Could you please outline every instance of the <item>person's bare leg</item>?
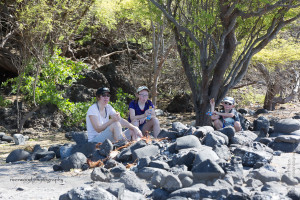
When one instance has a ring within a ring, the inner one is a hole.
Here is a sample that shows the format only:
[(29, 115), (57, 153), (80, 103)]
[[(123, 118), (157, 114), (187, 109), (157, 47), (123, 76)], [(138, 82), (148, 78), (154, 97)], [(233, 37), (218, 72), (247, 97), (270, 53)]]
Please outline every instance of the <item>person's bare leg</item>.
[(234, 127), (236, 132), (241, 131), (242, 130), (240, 122), (236, 121), (235, 120)]
[(222, 121), (218, 119), (213, 121), (213, 126), (218, 130), (222, 128), (223, 128), (223, 123), (221, 122)]
[(149, 131), (153, 130), (153, 135), (156, 139), (157, 137), (160, 132), (161, 131), (160, 126), (159, 120), (155, 117), (151, 119), (152, 120), (147, 121), (145, 125), (144, 124), (143, 129), (142, 131), (144, 136), (148, 130)]
[(113, 134), (113, 137), (115, 141), (117, 141), (121, 139), (122, 137), (123, 139), (122, 131), (122, 127), (120, 123), (119, 122), (115, 122), (110, 125), (110, 129)]

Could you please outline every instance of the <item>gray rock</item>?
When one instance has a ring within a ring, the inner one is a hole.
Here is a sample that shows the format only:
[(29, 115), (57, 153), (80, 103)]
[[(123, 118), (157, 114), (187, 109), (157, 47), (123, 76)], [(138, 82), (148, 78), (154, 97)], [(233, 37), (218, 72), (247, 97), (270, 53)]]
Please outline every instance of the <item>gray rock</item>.
[(118, 165), (118, 162), (117, 161), (113, 159), (108, 159), (110, 160), (107, 160), (105, 164), (105, 168), (108, 169), (112, 168)]
[(132, 199), (137, 200), (147, 200), (144, 195), (143, 195), (139, 193), (130, 191), (125, 189), (123, 199), (121, 200), (134, 200)]
[(53, 151), (46, 151), (48, 152), (37, 153), (36, 157), (40, 159), (37, 160), (44, 162), (42, 161), (48, 161), (52, 160), (55, 156), (55, 152)]
[(250, 146), (248, 148), (247, 146), (239, 147), (234, 149), (233, 154), (242, 158), (242, 162), (243, 166), (252, 167), (258, 162), (270, 163), (270, 162), (273, 158), (273, 151), (269, 148), (263, 144), (255, 142)]
[(13, 140), (14, 140), (11, 136), (3, 135), (1, 139), (3, 141), (5, 141), (9, 143), (13, 142)]
[(22, 149), (18, 149), (14, 150), (10, 153), (6, 159), (6, 163), (19, 161), (23, 160), (27, 160), (27, 159), (30, 155), (30, 153)]
[(232, 139), (230, 138), (234, 137), (235, 133), (235, 131), (234, 127), (230, 126), (226, 126), (228, 127), (225, 127), (219, 130), (218, 131), (222, 133), (228, 137), (228, 139)]
[(300, 129), (300, 121), (296, 119), (283, 119), (281, 120), (280, 120), (274, 124), (274, 132), (287, 133), (291, 133)]
[(60, 164), (63, 170), (66, 171), (70, 171), (70, 169), (81, 169), (83, 164), (85, 164), (87, 162), (87, 158), (86, 157), (83, 153), (77, 152), (66, 158), (62, 160), (61, 164)]
[(13, 136), (15, 144), (18, 145), (25, 145), (25, 139), (23, 135), (21, 134), (14, 134)]
[(300, 153), (300, 144), (294, 143), (278, 142), (271, 142), (268, 146), (274, 150), (275, 151), (289, 152), (293, 152)]
[(143, 168), (136, 173), (138, 177), (143, 179), (150, 180), (154, 173), (158, 171), (162, 173), (163, 174), (167, 173), (167, 171), (162, 169), (149, 167), (145, 167)]
[(276, 137), (274, 141), (276, 142), (280, 142), (293, 143), (300, 143), (300, 136), (296, 135), (282, 135), (277, 137)]
[(271, 171), (270, 171), (264, 168), (259, 168), (261, 169), (253, 170), (254, 171), (250, 172), (250, 176), (251, 174), (252, 178), (257, 179), (264, 183), (274, 181), (281, 181), (281, 177), (277, 172)]
[(110, 174), (110, 172), (106, 169), (102, 167), (98, 167), (94, 168), (91, 174), (91, 179), (94, 181), (108, 182), (112, 178), (112, 174)]
[(193, 167), (192, 171), (195, 178), (201, 180), (211, 180), (211, 179), (223, 177), (225, 174), (224, 170), (214, 161), (208, 159), (204, 161)]
[(3, 132), (0, 132), (0, 141), (4, 135), (7, 135)]
[(125, 184), (125, 188), (133, 192), (137, 192), (143, 194), (147, 194), (151, 191), (150, 190), (146, 183), (142, 180), (138, 178), (134, 172), (130, 171), (126, 171), (122, 173), (120, 177), (120, 182)]
[(85, 186), (87, 187), (83, 187), (75, 188), (69, 191), (65, 194), (61, 195), (59, 198), (59, 200), (82, 200), (86, 200), (88, 199), (93, 200), (117, 200), (117, 198), (112, 194), (104, 189), (101, 188), (96, 186), (92, 187), (90, 186)]
[(177, 138), (176, 143), (176, 150), (184, 149), (189, 148), (200, 148), (201, 146), (201, 142), (200, 144), (199, 138), (195, 137), (197, 136), (191, 135), (187, 135), (189, 136), (185, 136), (183, 137)]
[(162, 189), (157, 188), (159, 189), (155, 189), (152, 193), (152, 199), (155, 200), (164, 200), (168, 198), (169, 196), (169, 192), (166, 191)]
[(252, 188), (258, 188), (262, 186), (263, 185), (263, 181), (262, 183), (261, 181), (257, 179), (249, 178), (246, 182), (246, 186)]
[(159, 153), (159, 149), (158, 146), (154, 145), (148, 145), (150, 146), (145, 146), (145, 147), (134, 150), (132, 154), (132, 157), (134, 161), (138, 159), (139, 159), (150, 156), (154, 156), (158, 154)]
[(184, 165), (188, 167), (190, 169), (192, 168), (193, 162), (197, 153), (197, 151), (185, 149), (181, 151), (180, 151), (172, 157), (172, 161), (170, 165), (173, 166), (180, 165)]
[(184, 197), (194, 199), (201, 199), (200, 196), (200, 189), (196, 187), (186, 187), (188, 188), (183, 188), (175, 191), (170, 194), (169, 197), (175, 197), (179, 196), (180, 197)]
[(272, 182), (268, 182), (264, 184), (264, 185), (261, 189), (261, 191), (266, 191), (268, 192), (282, 194), (280, 195), (286, 196), (287, 192), (288, 194), (288, 189), (283, 184), (279, 182), (271, 181)]
[(188, 128), (188, 127), (184, 125), (180, 122), (173, 122), (172, 125), (172, 130), (178, 132), (186, 131)]
[(99, 182), (101, 183), (97, 183), (97, 186), (104, 189), (109, 192), (113, 194), (117, 199), (124, 199), (125, 185), (123, 183), (115, 182), (109, 183), (103, 182)]
[(167, 170), (171, 168), (169, 167), (168, 163), (162, 161), (156, 160), (157, 161), (152, 161), (149, 163), (149, 167), (158, 168)]
[(240, 132), (236, 132), (234, 137), (232, 139), (231, 137), (230, 143), (233, 144), (246, 145), (254, 141), (257, 137), (258, 136), (254, 133), (250, 131), (238, 131)]
[(225, 139), (222, 137), (216, 134), (216, 132), (210, 132), (204, 137), (203, 141), (203, 145), (204, 144), (208, 146), (213, 147), (216, 145), (225, 145), (226, 143)]
[(78, 152), (83, 153), (86, 157), (90, 157), (96, 149), (96, 143), (89, 142), (87, 143), (76, 144), (71, 150), (71, 154), (77, 153)]
[(165, 182), (166, 176), (170, 173), (163, 173), (160, 171), (156, 171), (151, 178), (151, 184), (157, 187), (158, 188), (164, 187), (163, 186)]
[(216, 145), (215, 147), (214, 145), (213, 151), (217, 154), (219, 158), (226, 160), (230, 160), (231, 156), (232, 156), (230, 151), (229, 148), (225, 145)]
[(287, 196), (293, 200), (299, 200), (300, 198), (300, 191), (298, 190), (297, 192), (296, 188), (292, 188), (292, 189), (288, 191)]
[(148, 145), (147, 144), (144, 140), (143, 140), (141, 140), (135, 143), (129, 147), (132, 152), (137, 149), (142, 148)]
[(124, 162), (131, 161), (132, 159), (132, 151), (128, 148), (124, 148), (116, 157), (115, 159), (119, 162)]
[(198, 151), (197, 151), (195, 155), (195, 159), (193, 161), (193, 166), (196, 166), (201, 163), (208, 159), (214, 161), (218, 161), (216, 160), (220, 159), (218, 155), (213, 151), (211, 147), (203, 146), (203, 148), (202, 148)]
[(195, 136), (199, 138), (203, 138), (205, 136), (207, 136), (205, 135), (209, 132), (208, 131), (207, 129), (203, 127), (199, 127), (199, 129), (198, 127), (194, 133)]
[(106, 157), (107, 156), (108, 156), (113, 149), (113, 145), (111, 141), (108, 139), (106, 139), (99, 147), (100, 149), (99, 154)]
[(62, 146), (61, 145), (59, 152), (60, 150), (60, 155), (61, 159), (63, 159), (69, 157), (71, 155), (71, 151), (74, 145), (75, 146), (74, 144), (73, 144), (66, 144)]
[(61, 157), (60, 154), (60, 147), (63, 145), (56, 144), (55, 145), (51, 145), (48, 149), (48, 151), (54, 151), (56, 156), (56, 158), (60, 158)]
[(164, 115), (164, 114), (163, 110), (159, 109), (155, 109), (155, 114), (156, 116), (160, 116)]
[(151, 161), (150, 157), (144, 157), (146, 158), (142, 158), (138, 160), (137, 167), (139, 169), (141, 169), (145, 167), (148, 167)]
[(120, 162), (117, 166), (113, 167), (110, 171), (114, 176), (115, 177), (120, 177), (121, 174), (126, 171), (126, 167), (122, 164)]
[(283, 174), (281, 178), (281, 181), (287, 184), (288, 185), (297, 185), (298, 184), (298, 180), (295, 178), (287, 176), (289, 175)]
[(170, 131), (166, 129), (161, 129), (161, 131), (158, 136), (158, 138), (167, 138), (172, 139), (172, 140), (177, 138), (177, 132), (173, 131)]
[(221, 188), (214, 186), (208, 186), (204, 187), (201, 187), (200, 190), (200, 197), (203, 199), (207, 198), (216, 199), (225, 199), (231, 192), (232, 194), (232, 189), (230, 188)]
[(253, 130), (255, 131), (259, 131), (260, 133), (260, 137), (264, 137), (268, 136), (269, 129), (270, 125), (270, 123), (268, 119), (262, 116), (260, 116), (256, 121), (255, 119), (253, 124), (254, 126)]
[(88, 142), (88, 136), (87, 132), (71, 132), (71, 136), (72, 138), (76, 143), (77, 144), (84, 144)]
[(187, 176), (182, 179), (180, 179), (181, 183), (182, 183), (182, 187), (189, 187), (193, 185), (193, 179)]
[(163, 188), (164, 189), (169, 192), (173, 192), (174, 191), (182, 188), (182, 184), (179, 178), (178, 177), (178, 176), (172, 174), (168, 174), (170, 175), (167, 175), (164, 181)]

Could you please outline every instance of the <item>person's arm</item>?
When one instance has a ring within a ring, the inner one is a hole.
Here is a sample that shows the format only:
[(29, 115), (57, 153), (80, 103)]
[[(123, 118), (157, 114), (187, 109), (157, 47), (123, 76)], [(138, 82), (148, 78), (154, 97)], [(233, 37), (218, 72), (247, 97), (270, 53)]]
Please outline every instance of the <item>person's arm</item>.
[(99, 133), (103, 131), (109, 126), (113, 123), (117, 121), (117, 119), (116, 118), (112, 118), (107, 122), (101, 125), (100, 124), (98, 117), (95, 115), (89, 115), (89, 118), (94, 129)]
[(234, 113), (229, 112), (231, 113), (224, 113), (215, 111), (212, 113), (226, 118), (233, 118), (235, 116)]
[(122, 127), (124, 127), (130, 129), (132, 131), (133, 135), (132, 134), (133, 140), (137, 140), (135, 139), (143, 137), (142, 133), (139, 128), (130, 123), (126, 120), (122, 118), (121, 117), (119, 122), (121, 123)]
[(132, 108), (130, 108), (129, 111), (130, 116), (130, 120), (133, 121), (137, 120), (144, 119), (147, 117), (146, 112), (144, 114), (140, 115), (135, 115), (135, 110)]

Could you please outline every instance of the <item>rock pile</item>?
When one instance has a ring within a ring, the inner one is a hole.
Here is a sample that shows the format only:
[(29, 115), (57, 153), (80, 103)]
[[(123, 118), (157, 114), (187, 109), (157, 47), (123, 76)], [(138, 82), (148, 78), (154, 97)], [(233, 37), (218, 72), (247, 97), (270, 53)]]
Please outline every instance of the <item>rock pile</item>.
[[(281, 199), (300, 199), (300, 193), (294, 186), (300, 183), (300, 173), (279, 174), (270, 164), (274, 156), (278, 156), (283, 152), (291, 152), (300, 153), (300, 123), (298, 119), (288, 119), (271, 122), (261, 117), (256, 123), (256, 132), (248, 131), (235, 132), (233, 128), (229, 127), (216, 131), (210, 126), (196, 127), (188, 127), (179, 122), (175, 122), (169, 130), (163, 129), (158, 140), (143, 140), (124, 146), (122, 142), (114, 144), (107, 140), (98, 147), (96, 144), (87, 142), (86, 133), (70, 133), (66, 135), (76, 141), (76, 144), (67, 144), (60, 146), (53, 146), (46, 150), (36, 146), (32, 153), (19, 149), (12, 152), (7, 158), (7, 162), (12, 162), (13, 158), (17, 160), (22, 159), (26, 160), (38, 159), (42, 161), (51, 159), (55, 157), (63, 159), (60, 164), (52, 166), (55, 171), (62, 170), (68, 171), (73, 168), (85, 170), (89, 168), (93, 162), (101, 166), (93, 168), (91, 175), (94, 184), (73, 189), (60, 196), (60, 200), (79, 199), (153, 199), (157, 200), (170, 199)], [(270, 126), (274, 127), (270, 133)], [(114, 150), (121, 147), (119, 151)]]

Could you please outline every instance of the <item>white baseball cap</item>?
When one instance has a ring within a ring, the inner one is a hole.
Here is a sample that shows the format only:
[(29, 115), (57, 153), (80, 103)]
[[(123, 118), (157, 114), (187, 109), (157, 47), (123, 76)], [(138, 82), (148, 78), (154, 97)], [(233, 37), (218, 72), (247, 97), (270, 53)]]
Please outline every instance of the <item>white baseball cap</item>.
[(143, 90), (147, 90), (149, 93), (149, 89), (145, 86), (141, 86), (137, 89), (137, 93), (141, 92)]

